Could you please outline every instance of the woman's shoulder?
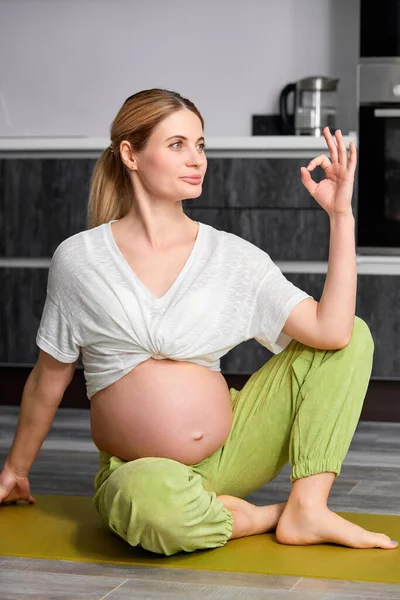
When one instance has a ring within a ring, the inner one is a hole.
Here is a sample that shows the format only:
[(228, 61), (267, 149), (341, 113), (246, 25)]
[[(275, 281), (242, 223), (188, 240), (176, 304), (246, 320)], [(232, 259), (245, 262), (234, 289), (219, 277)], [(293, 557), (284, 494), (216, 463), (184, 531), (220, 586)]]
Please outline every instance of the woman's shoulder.
[(74, 259), (83, 260), (85, 256), (85, 250), (99, 237), (101, 225), (94, 228), (83, 230), (71, 235), (59, 243), (53, 254), (53, 259), (60, 261)]
[(224, 235), (225, 244), (229, 251), (238, 254), (243, 260), (245, 264), (247, 263), (265, 265), (270, 263), (271, 259), (268, 253), (252, 242), (234, 233), (223, 231), (218, 232)]
[(56, 248), (51, 259), (49, 270), (50, 277), (55, 279), (60, 287), (68, 285), (74, 280), (81, 277), (86, 273), (92, 262), (91, 255), (94, 249), (101, 247), (95, 237), (99, 234), (92, 229), (88, 229), (76, 233), (63, 240)]
[(213, 244), (207, 244), (208, 251), (215, 257), (215, 264), (224, 272), (226, 277), (230, 277), (237, 281), (245, 280), (249, 285), (251, 281), (258, 282), (274, 264), (268, 253), (252, 242), (234, 233), (213, 228), (211, 228), (214, 240)]

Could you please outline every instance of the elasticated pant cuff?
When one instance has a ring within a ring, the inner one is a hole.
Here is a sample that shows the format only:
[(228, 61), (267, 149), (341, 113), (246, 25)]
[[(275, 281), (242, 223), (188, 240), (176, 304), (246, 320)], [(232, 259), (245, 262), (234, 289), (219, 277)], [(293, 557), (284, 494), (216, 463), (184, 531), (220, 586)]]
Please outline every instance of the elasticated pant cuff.
[(314, 459), (310, 459), (297, 464), (292, 467), (292, 472), (290, 478), (292, 483), (297, 479), (324, 472), (335, 472), (335, 478), (337, 478), (341, 470), (341, 461), (337, 459), (321, 458), (316, 458)]

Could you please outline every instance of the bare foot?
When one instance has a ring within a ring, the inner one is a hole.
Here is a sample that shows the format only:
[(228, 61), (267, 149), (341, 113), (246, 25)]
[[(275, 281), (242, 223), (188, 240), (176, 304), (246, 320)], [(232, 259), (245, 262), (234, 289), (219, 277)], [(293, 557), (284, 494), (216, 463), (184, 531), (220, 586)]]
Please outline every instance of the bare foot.
[(330, 542), (354, 548), (372, 548), (395, 549), (397, 545), (392, 545), (390, 537), (384, 534), (371, 532), (359, 526), (348, 521), (326, 507), (300, 507), (287, 505), (278, 523), (276, 530), (276, 538), (279, 543), (290, 545), (310, 545)]
[(277, 504), (261, 506), (255, 506), (256, 511), (256, 515), (258, 523), (257, 533), (264, 533), (273, 530), (275, 530), (282, 515), (286, 506), (286, 502)]
[(235, 510), (247, 513), (252, 521), (252, 535), (264, 533), (275, 529), (286, 506), (286, 502), (277, 504), (262, 506), (257, 506), (239, 498), (227, 495), (217, 496), (229, 510)]

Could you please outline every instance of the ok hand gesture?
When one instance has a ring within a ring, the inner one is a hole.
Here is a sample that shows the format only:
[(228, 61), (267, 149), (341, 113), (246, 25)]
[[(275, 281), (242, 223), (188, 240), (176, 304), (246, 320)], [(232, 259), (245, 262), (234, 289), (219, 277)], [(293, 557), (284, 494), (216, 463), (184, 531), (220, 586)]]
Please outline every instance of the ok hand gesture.
[[(357, 162), (355, 142), (350, 142), (350, 159), (348, 157), (342, 134), (340, 130), (335, 131), (337, 147), (328, 127), (324, 127), (323, 133), (330, 152), (331, 160), (324, 153), (311, 160), (307, 167), (301, 167), (301, 176), (302, 182), (311, 195), (328, 214), (330, 217), (336, 215), (352, 215), (352, 208), (351, 203), (354, 181), (354, 174)], [(326, 178), (317, 184), (312, 178), (310, 174), (317, 166), (321, 166), (325, 171)]]

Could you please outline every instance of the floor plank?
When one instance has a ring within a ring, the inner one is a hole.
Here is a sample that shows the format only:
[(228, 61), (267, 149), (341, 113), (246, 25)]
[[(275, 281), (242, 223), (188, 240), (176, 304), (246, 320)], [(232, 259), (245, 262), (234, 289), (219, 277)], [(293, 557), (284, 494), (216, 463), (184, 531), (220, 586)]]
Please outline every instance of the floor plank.
[[(0, 578), (1, 600), (12, 600), (27, 598), (84, 598), (120, 600), (126, 598), (275, 598), (345, 600), (383, 598), (400, 600), (400, 585), (316, 578), (283, 577), (268, 575), (180, 569), (159, 569), (151, 567), (30, 559), (0, 556)], [(336, 511), (400, 514), (400, 423), (360, 421), (338, 479), (334, 482), (328, 502), (329, 508)], [(86, 496), (93, 494), (93, 480), (98, 468), (98, 453), (90, 434), (90, 414), (86, 409), (59, 408), (51, 428), (32, 468), (29, 478), (33, 495), (55, 493)], [(275, 479), (246, 499), (259, 505), (286, 501), (291, 489), (289, 477), (292, 467), (288, 464)], [(14, 435), (19, 413), (18, 406), (0, 406), (0, 467), (2, 468)]]

